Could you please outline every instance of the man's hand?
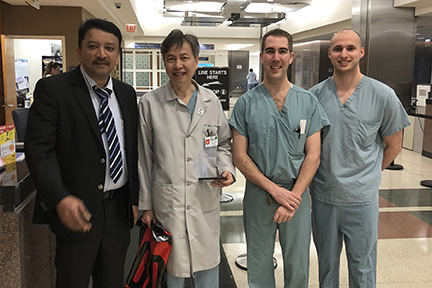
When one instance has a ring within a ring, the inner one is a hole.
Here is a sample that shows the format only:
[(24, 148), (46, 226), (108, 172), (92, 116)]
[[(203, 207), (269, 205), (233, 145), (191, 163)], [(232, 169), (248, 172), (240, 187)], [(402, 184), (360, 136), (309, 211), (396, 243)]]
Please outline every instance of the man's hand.
[(62, 199), (56, 206), (57, 213), (60, 220), (63, 225), (68, 229), (75, 232), (81, 232), (85, 233), (91, 230), (92, 224), (90, 221), (92, 215), (91, 215), (82, 201), (78, 198), (74, 196), (70, 195)]
[(132, 205), (132, 209), (134, 221), (134, 223), (133, 221), (134, 225), (136, 224), (139, 217), (138, 212), (139, 214), (138, 210), (138, 206)]
[(229, 171), (224, 171), (221, 176), (225, 177), (227, 179), (225, 180), (221, 179), (213, 181), (211, 184), (212, 186), (217, 187), (226, 187), (232, 184), (234, 180), (233, 176), (232, 175)]
[(283, 222), (287, 222), (291, 220), (295, 213), (295, 211), (291, 211), (286, 208), (280, 205), (276, 212), (273, 219), (273, 222), (277, 222), (279, 224)]
[(141, 221), (145, 223), (148, 227), (151, 227), (151, 223), (154, 222), (154, 223), (156, 222), (156, 218), (155, 218), (153, 210), (144, 210), (143, 215), (141, 217)]
[(301, 196), (298, 195), (284, 188), (279, 186), (271, 194), (275, 201), (286, 208), (291, 211), (295, 211), (298, 207), (300, 204), (302, 200)]

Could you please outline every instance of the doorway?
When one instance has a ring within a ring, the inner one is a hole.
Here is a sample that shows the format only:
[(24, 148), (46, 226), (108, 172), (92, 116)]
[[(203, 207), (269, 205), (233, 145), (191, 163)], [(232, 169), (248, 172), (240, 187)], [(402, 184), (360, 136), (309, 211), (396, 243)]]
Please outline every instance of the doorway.
[(60, 59), (62, 66), (67, 67), (63, 55), (65, 55), (65, 36), (25, 36), (1, 35), (3, 82), (3, 96), (0, 100), (2, 104), (1, 112), (5, 114), (0, 120), (0, 125), (9, 124), (13, 124), (11, 113), (14, 110), (22, 106), (26, 98), (31, 97), (37, 82), (43, 76), (43, 58), (46, 62), (47, 57), (53, 57), (53, 59)]

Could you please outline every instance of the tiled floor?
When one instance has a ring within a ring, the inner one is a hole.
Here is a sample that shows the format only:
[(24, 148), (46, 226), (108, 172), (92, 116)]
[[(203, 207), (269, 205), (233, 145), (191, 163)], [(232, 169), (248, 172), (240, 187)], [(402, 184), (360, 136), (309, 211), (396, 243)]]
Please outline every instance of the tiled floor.
[[(420, 185), (420, 181), (425, 179), (432, 180), (432, 160), (421, 155), (404, 149), (394, 162), (404, 165), (404, 170), (385, 170), (380, 188), (380, 217), (379, 226), (377, 288), (421, 288), (432, 287), (432, 189)], [(242, 201), (245, 181), (243, 176), (238, 172), (236, 183), (223, 191), (235, 197), (233, 202), (221, 204), (221, 237), (224, 249), (232, 270), (236, 283), (239, 288), (247, 287), (247, 278), (246, 271), (240, 269), (234, 264), (237, 256), (246, 252), (246, 247), (242, 219)], [(317, 256), (312, 242), (310, 253), (310, 272), (309, 287), (318, 287), (318, 273)], [(277, 287), (283, 287), (282, 259), (279, 245), (276, 245), (275, 256), (279, 264), (275, 271)], [(348, 280), (345, 256), (344, 253), (341, 258), (341, 272), (340, 287), (348, 287)]]

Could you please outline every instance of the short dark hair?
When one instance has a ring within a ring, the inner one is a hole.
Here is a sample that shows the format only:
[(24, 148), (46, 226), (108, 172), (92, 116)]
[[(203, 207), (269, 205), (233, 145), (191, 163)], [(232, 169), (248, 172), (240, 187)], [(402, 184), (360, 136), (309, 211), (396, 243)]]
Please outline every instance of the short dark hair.
[(177, 29), (173, 29), (163, 41), (161, 45), (161, 53), (163, 58), (174, 45), (176, 45), (176, 47), (181, 47), (186, 42), (190, 44), (191, 48), (194, 58), (197, 58), (199, 54), (199, 43), (197, 37), (191, 34), (184, 34), (181, 30)]
[(119, 48), (120, 50), (122, 40), (122, 36), (120, 31), (118, 27), (114, 24), (111, 22), (101, 19), (97, 18), (93, 18), (87, 20), (80, 25), (78, 33), (78, 47), (81, 48), (81, 45), (86, 33), (91, 29), (98, 29), (112, 34), (116, 36), (118, 40)]
[(261, 43), (261, 52), (264, 52), (265, 47), (265, 43), (266, 39), (270, 36), (281, 37), (286, 37), (288, 41), (288, 46), (289, 52), (293, 52), (293, 44), (292, 37), (289, 33), (284, 30), (277, 28), (267, 32), (263, 37)]
[(338, 31), (333, 34), (331, 38), (330, 43), (332, 43), (332, 41), (336, 34), (340, 33), (338, 32), (350, 31), (354, 32), (358, 37), (360, 41), (360, 47), (363, 47), (363, 41), (361, 36), (360, 33), (353, 29), (349, 28), (345, 28), (343, 29)]

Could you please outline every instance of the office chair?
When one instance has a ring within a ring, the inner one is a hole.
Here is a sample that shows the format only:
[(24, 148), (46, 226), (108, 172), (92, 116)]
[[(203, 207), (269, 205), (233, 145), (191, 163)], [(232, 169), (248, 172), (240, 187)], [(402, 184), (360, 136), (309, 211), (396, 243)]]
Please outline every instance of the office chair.
[(25, 135), (26, 129), (27, 119), (29, 108), (20, 108), (12, 111), (12, 115), (15, 127), (16, 135), (16, 142), (24, 142), (25, 140)]

